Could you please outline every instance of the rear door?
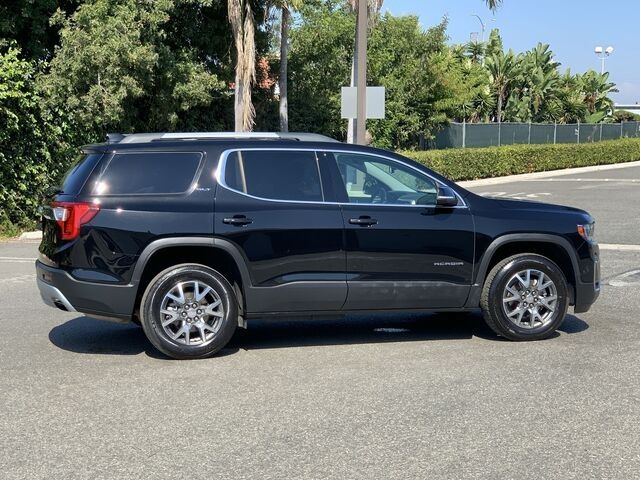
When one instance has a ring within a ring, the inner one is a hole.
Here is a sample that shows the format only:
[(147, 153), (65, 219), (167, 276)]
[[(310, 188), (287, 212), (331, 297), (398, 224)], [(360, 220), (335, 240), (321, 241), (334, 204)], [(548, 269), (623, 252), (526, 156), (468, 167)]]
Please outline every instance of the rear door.
[(218, 186), (216, 190), (215, 234), (233, 242), (245, 257), (252, 283), (246, 290), (247, 311), (253, 313), (324, 311), (339, 310), (345, 302), (347, 290), (345, 271), (346, 256), (343, 247), (343, 221), (339, 205), (325, 203), (325, 194), (315, 151), (284, 149), (247, 149), (226, 151), (222, 156), (218, 172)]
[(348, 297), (344, 309), (349, 310), (374, 309), (422, 309), (463, 307), (469, 292), (473, 272), (474, 230), (472, 216), (461, 198), (457, 208), (436, 208), (437, 181), (407, 164), (381, 156), (350, 152), (333, 152), (333, 163), (337, 168), (346, 200), (342, 208), (345, 231), (345, 246), (347, 253)]

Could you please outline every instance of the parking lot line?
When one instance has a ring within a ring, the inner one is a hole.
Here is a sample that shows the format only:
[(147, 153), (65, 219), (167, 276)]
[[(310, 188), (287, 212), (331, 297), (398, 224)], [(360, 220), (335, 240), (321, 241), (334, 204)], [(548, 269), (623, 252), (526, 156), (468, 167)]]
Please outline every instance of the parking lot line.
[(640, 252), (640, 245), (622, 244), (600, 244), (599, 246), (601, 250), (626, 251)]
[(37, 260), (36, 258), (14, 257), (0, 257), (0, 262), (7, 263), (29, 263), (33, 262)]

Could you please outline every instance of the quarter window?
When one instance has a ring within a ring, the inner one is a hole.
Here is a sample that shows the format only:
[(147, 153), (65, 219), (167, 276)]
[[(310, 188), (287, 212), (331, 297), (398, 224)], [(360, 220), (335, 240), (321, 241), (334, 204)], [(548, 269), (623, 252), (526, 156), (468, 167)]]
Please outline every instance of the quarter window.
[(317, 159), (314, 152), (302, 151), (252, 151), (233, 151), (227, 158), (225, 169), (225, 182), (228, 187), (240, 192), (265, 199), (300, 201), (323, 201), (323, 195)]
[(336, 160), (347, 194), (350, 203), (393, 205), (416, 205), (435, 206), (437, 197), (437, 187), (433, 179), (397, 162), (369, 155), (345, 153), (334, 153)]
[(186, 192), (192, 186), (202, 158), (202, 153), (166, 152), (150, 152), (146, 153), (115, 153), (93, 188), (94, 195), (161, 194), (173, 194)]

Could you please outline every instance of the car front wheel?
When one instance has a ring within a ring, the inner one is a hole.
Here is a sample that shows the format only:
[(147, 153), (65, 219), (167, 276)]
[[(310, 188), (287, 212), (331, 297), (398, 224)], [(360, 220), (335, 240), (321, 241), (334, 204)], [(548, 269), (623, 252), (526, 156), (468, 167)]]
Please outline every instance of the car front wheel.
[(508, 258), (500, 262), (491, 270), (484, 284), (481, 299), (481, 307), (485, 321), (498, 335), (516, 341), (545, 339), (552, 335), (564, 320), (568, 306), (568, 288), (564, 274), (554, 262), (544, 256), (533, 254), (520, 254)]
[(221, 274), (206, 266), (195, 264), (184, 264), (171, 267), (158, 274), (149, 284), (141, 301), (141, 323), (147, 337), (156, 348), (168, 356), (178, 359), (189, 359), (204, 358), (212, 356), (225, 346), (233, 335), (237, 325), (237, 300), (230, 284)]

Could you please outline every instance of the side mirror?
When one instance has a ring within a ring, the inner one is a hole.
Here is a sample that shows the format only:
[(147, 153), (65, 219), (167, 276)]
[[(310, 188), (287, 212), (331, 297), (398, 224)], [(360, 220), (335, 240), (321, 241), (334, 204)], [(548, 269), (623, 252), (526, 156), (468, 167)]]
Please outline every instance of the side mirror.
[(436, 204), (437, 207), (441, 207), (448, 208), (457, 206), (459, 202), (458, 198), (454, 191), (450, 187), (442, 185), (438, 187), (438, 190)]

